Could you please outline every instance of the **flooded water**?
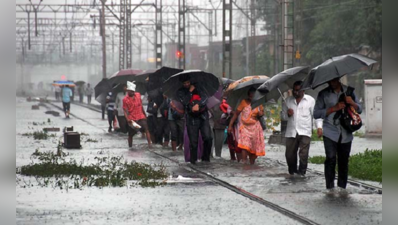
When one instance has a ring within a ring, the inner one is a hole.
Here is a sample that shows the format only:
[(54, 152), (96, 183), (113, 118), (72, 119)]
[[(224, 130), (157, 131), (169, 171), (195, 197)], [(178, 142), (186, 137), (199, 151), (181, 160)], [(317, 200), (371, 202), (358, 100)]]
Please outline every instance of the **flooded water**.
[[(276, 211), (217, 184), (212, 181), (211, 177), (220, 180), (307, 218), (320, 224), (382, 224), (382, 195), (353, 186), (348, 187), (350, 194), (345, 196), (337, 194), (332, 196), (325, 194), (324, 177), (310, 173), (304, 178), (290, 178), (285, 167), (267, 156), (260, 158), (254, 166), (238, 164), (227, 159), (213, 159), (211, 163), (199, 163), (194, 167), (205, 174), (198, 173), (191, 169), (189, 164), (185, 163), (182, 152), (176, 152), (157, 146), (148, 152), (146, 141), (138, 137), (134, 139), (134, 145), (132, 149), (127, 148), (127, 136), (107, 133), (107, 120), (101, 120), (100, 114), (86, 108), (72, 104), (71, 111), (73, 115), (68, 119), (57, 117), (44, 113), (48, 110), (60, 111), (48, 104), (35, 111), (31, 110), (31, 104), (22, 99), (17, 99), (17, 119), (16, 167), (28, 164), (34, 159), (29, 158), (36, 148), (42, 151), (55, 151), (63, 132), (55, 132), (57, 137), (39, 141), (20, 135), (47, 127), (58, 127), (73, 126), (74, 130), (88, 135), (81, 136), (82, 150), (64, 150), (72, 158), (89, 164), (98, 156), (122, 156), (127, 160), (133, 160), (153, 165), (164, 165), (169, 175), (166, 186), (153, 188), (132, 187), (108, 188), (85, 187), (81, 190), (71, 189), (67, 191), (49, 187), (45, 188), (35, 186), (26, 188), (16, 185), (16, 212), (18, 224), (172, 224), (298, 224), (300, 223)], [(44, 125), (33, 125), (33, 122), (47, 122), (49, 117), (51, 122)], [(27, 181), (34, 183), (34, 178), (21, 177)], [(223, 156), (229, 156), (227, 149), (223, 149)], [(87, 142), (89, 138), (98, 142)]]

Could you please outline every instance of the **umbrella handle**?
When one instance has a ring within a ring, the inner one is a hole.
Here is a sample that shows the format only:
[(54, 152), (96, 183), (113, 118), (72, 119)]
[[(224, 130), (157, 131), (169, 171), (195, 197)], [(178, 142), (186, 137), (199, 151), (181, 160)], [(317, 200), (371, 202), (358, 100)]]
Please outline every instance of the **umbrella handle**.
[(283, 102), (287, 103), (286, 102), (286, 100), (281, 91), (279, 88), (279, 86), (277, 89), (281, 96), (283, 100)]

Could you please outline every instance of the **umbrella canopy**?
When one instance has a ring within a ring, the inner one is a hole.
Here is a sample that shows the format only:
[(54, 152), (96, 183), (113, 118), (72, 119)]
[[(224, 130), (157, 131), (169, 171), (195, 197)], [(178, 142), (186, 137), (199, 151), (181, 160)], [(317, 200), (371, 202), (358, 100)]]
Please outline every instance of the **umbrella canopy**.
[(219, 88), (220, 84), (219, 79), (213, 74), (198, 70), (189, 70), (178, 73), (172, 76), (164, 82), (163, 87), (162, 85), (163, 92), (166, 96), (172, 99), (176, 99), (178, 100), (176, 95), (178, 90), (183, 87), (183, 85), (179, 78), (182, 76), (189, 76), (191, 84), (201, 88), (209, 97), (213, 96)]
[(270, 78), (267, 76), (261, 75), (257, 75), (255, 76), (247, 76), (230, 84), (228, 88), (226, 89), (225, 94), (228, 98), (227, 101), (230, 106), (235, 110), (240, 102), (244, 99), (248, 97), (247, 92), (252, 88), (257, 88), (262, 84)]
[(103, 78), (94, 88), (95, 96), (96, 101), (97, 101), (102, 104), (104, 104), (106, 99), (107, 94), (112, 91), (112, 87), (107, 78)]
[(222, 82), (223, 85), (227, 85), (235, 82), (236, 80), (231, 79), (227, 78), (221, 78)]
[(307, 75), (309, 71), (309, 67), (305, 66), (299, 66), (297, 67), (291, 68), (281, 72), (275, 75), (268, 80), (264, 82), (261, 86), (259, 86), (254, 96), (251, 104), (253, 108), (257, 107), (273, 99), (277, 101), (281, 95), (281, 93), (285, 92), (292, 88), (294, 83), (299, 80), (304, 80)]
[(53, 81), (55, 82), (51, 85), (56, 86), (62, 86), (69, 85), (70, 87), (74, 87), (76, 86), (74, 82), (70, 81), (66, 81), (62, 80), (63, 81)]
[(132, 69), (123, 69), (125, 70), (121, 70), (112, 75), (109, 79), (109, 83), (113, 86), (113, 85), (123, 83), (127, 83), (127, 81), (135, 81), (137, 75), (142, 73), (143, 71), (144, 70)]
[[(137, 82), (141, 82), (143, 79), (145, 82), (145, 88), (148, 92), (148, 96), (150, 96), (159, 106), (163, 100), (163, 93), (162, 88), (164, 81), (165, 81), (170, 77), (175, 74), (182, 72), (184, 70), (167, 67), (163, 67), (159, 69), (151, 72), (152, 73), (141, 74), (136, 77)], [(140, 83), (139, 83), (137, 87), (138, 89), (138, 87)]]
[[(206, 105), (208, 109), (210, 109), (217, 105), (221, 102), (222, 92), (223, 90), (221, 85), (219, 89), (213, 96), (212, 96), (209, 98)], [(177, 100), (172, 100), (172, 101), (176, 106), (176, 107), (180, 109), (184, 109), (183, 105)]]
[(83, 86), (85, 83), (85, 81), (78, 81), (74, 83), (78, 86)]
[(146, 70), (135, 76), (134, 81), (136, 81), (138, 83), (146, 83), (148, 79), (148, 77), (153, 73), (157, 71), (154, 69), (148, 69), (150, 70)]
[(310, 74), (304, 82), (303, 89), (310, 89), (310, 88), (314, 89), (321, 85), (330, 81), (336, 78), (339, 78), (345, 75), (349, 75), (354, 73), (358, 71), (363, 68), (368, 67), (378, 62), (362, 55), (356, 54), (348, 54), (345, 55), (334, 57), (326, 61), (320, 65), (316, 67), (311, 70)]
[(183, 72), (183, 70), (181, 69), (172, 68), (168, 67), (163, 67), (153, 72), (155, 73), (150, 74), (148, 78), (148, 89), (154, 89), (161, 88), (164, 82), (172, 76), (179, 73)]

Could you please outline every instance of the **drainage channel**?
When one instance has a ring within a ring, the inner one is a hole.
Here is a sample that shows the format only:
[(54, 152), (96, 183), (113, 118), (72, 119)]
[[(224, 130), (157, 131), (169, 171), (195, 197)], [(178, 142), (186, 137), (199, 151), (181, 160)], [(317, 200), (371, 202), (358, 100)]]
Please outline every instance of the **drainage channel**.
[[(184, 169), (188, 171), (195, 172), (202, 175), (207, 178), (213, 182), (238, 194), (258, 203), (265, 206), (286, 216), (290, 218), (303, 224), (312, 225), (317, 225), (319, 224), (307, 218), (297, 214), (294, 212), (284, 208), (278, 205), (268, 201), (253, 194), (228, 183), (213, 176), (205, 172), (198, 169), (191, 165), (181, 165), (179, 161), (176, 160), (163, 155), (152, 150), (149, 150), (149, 152), (166, 159), (171, 161)], [(73, 114), (69, 114), (76, 118), (85, 122), (92, 126), (102, 130), (104, 129), (98, 127), (83, 119)], [(97, 112), (101, 111), (84, 105), (85, 104), (75, 104)], [(48, 103), (61, 110), (62, 112), (62, 108), (52, 103)]]

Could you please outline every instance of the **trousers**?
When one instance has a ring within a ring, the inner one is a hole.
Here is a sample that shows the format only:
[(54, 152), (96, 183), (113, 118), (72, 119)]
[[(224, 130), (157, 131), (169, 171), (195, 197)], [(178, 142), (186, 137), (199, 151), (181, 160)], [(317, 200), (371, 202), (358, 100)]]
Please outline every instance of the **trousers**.
[(324, 142), (326, 156), (325, 165), (324, 163), (325, 169), (326, 188), (329, 189), (334, 187), (336, 160), (338, 164), (338, 186), (342, 188), (346, 188), (347, 184), (348, 176), (348, 170), (349, 160), (352, 142), (345, 143), (341, 143), (341, 135), (338, 142), (335, 142), (328, 138), (324, 136), (323, 138)]
[[(296, 134), (298, 135), (294, 138), (286, 138), (286, 150), (285, 155), (288, 166), (289, 175), (290, 174), (299, 173), (304, 175), (306, 172), (308, 164), (309, 147), (310, 147), (311, 138), (307, 136), (300, 135)], [(297, 170), (297, 167), (297, 155), (299, 155), (299, 166)]]
[(191, 163), (195, 163), (197, 160), (197, 153), (199, 133), (200, 131), (203, 141), (203, 150), (202, 161), (206, 161), (210, 162), (210, 157), (212, 145), (212, 138), (210, 126), (208, 118), (187, 116), (187, 120), (186, 122), (187, 130), (190, 142), (190, 159)]

